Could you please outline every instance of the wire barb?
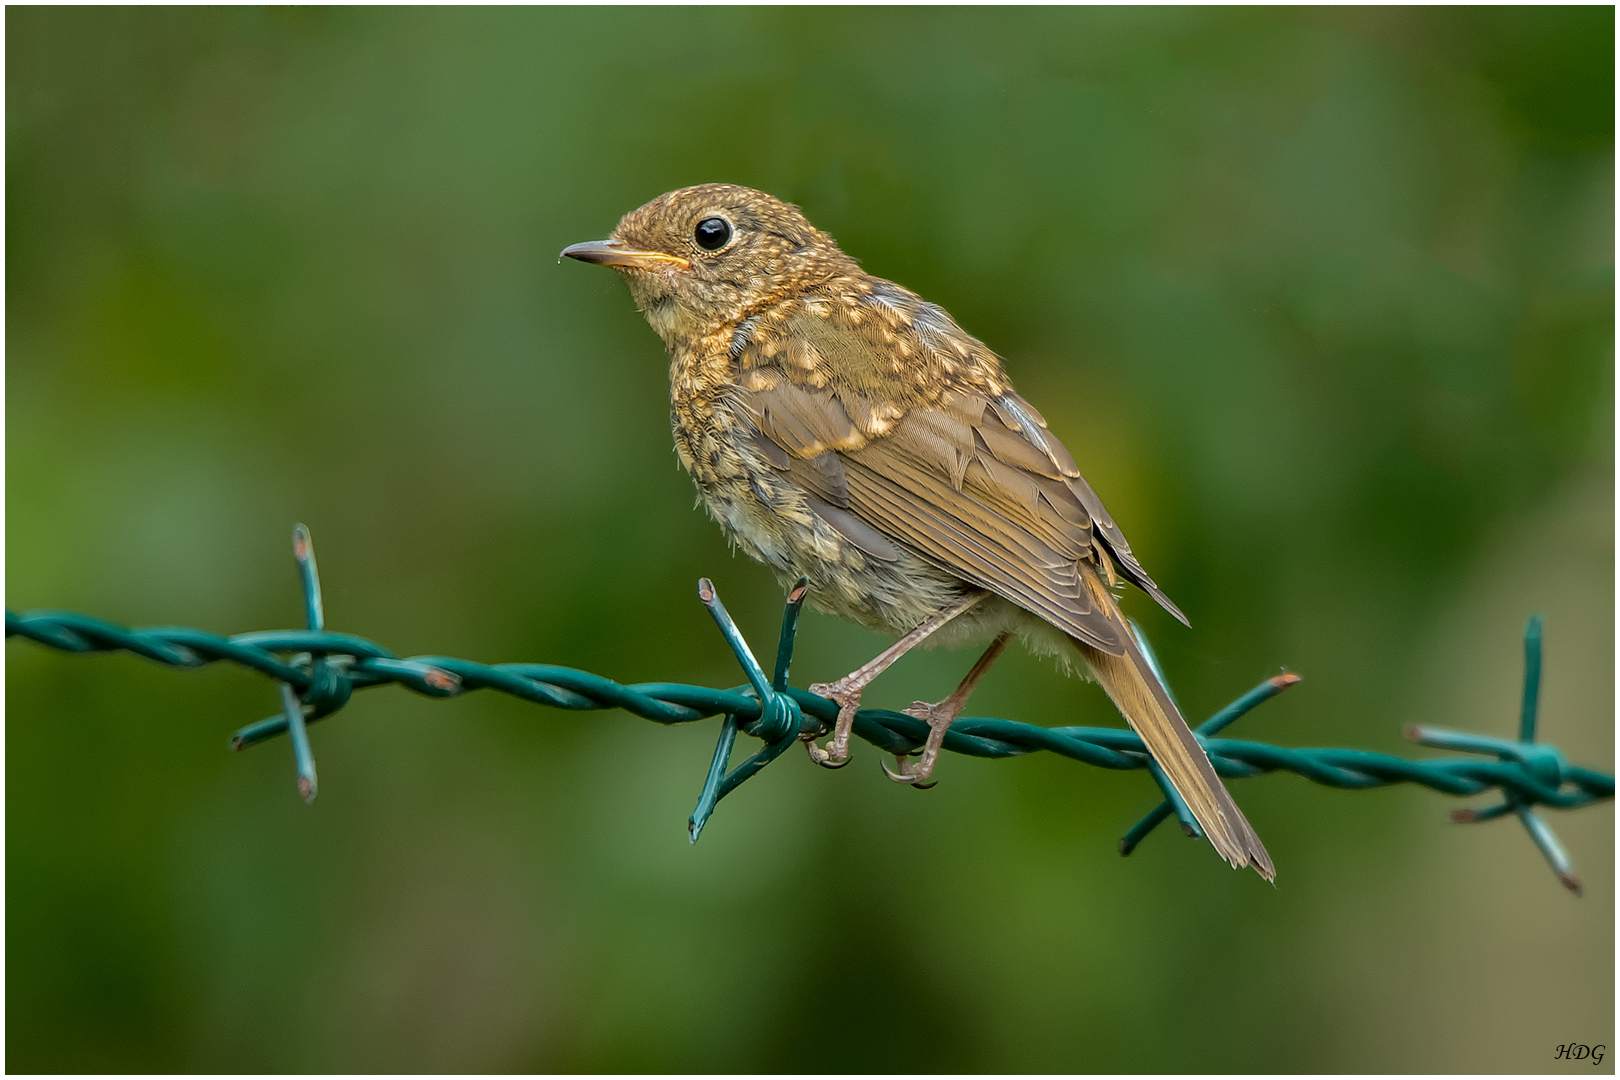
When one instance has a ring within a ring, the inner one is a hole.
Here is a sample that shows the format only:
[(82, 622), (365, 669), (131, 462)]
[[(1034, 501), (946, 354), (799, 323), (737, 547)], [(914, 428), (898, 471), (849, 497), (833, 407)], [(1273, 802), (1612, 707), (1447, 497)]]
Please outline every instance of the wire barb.
[[(227, 661), (282, 683), (282, 712), (234, 732), (231, 747), (241, 750), (287, 732), (292, 739), (301, 795), (313, 799), (317, 779), (306, 726), (340, 711), (355, 690), (394, 684), (435, 699), (486, 688), (545, 706), (577, 711), (617, 708), (661, 724), (684, 724), (722, 715), (721, 734), (688, 834), (694, 842), (719, 801), (799, 739), (813, 737), (837, 719), (838, 704), (787, 684), (798, 620), (807, 592), (803, 580), (789, 592), (773, 674), (769, 681), (708, 580), (700, 581), (699, 596), (748, 677), (748, 686), (723, 690), (677, 683), (621, 684), (598, 675), (561, 666), (521, 663), (490, 665), (438, 655), (401, 658), (367, 638), (325, 630), (309, 531), (301, 526), (293, 534), (305, 597), (306, 630), (245, 633), (227, 637), (188, 627), (127, 628), (79, 613), (54, 610), (6, 611), (6, 633), (66, 653), (85, 654), (125, 651), (183, 671)], [(1556, 748), (1533, 741), (1539, 687), (1541, 624), (1539, 615), (1526, 628), (1526, 691), (1518, 741), (1415, 726), (1407, 734), (1428, 746), (1490, 756), (1410, 760), (1391, 755), (1344, 749), (1293, 749), (1214, 736), (1253, 708), (1298, 682), (1299, 676), (1285, 673), (1270, 678), (1205, 721), (1195, 732), (1218, 775), (1233, 780), (1287, 770), (1330, 788), (1360, 790), (1411, 782), (1457, 797), (1499, 791), (1501, 803), (1482, 809), (1453, 811), (1452, 820), (1465, 823), (1516, 815), (1567, 889), (1580, 893), (1567, 853), (1534, 808), (1574, 809), (1614, 797), (1614, 775), (1568, 764)], [(983, 758), (1005, 758), (1046, 751), (1104, 769), (1148, 769), (1151, 758), (1135, 733), (1125, 728), (1047, 727), (992, 718), (961, 717), (946, 732), (943, 750)], [(889, 753), (913, 753), (927, 738), (928, 724), (904, 713), (864, 708), (856, 713), (853, 734)], [(1125, 855), (1175, 810), (1167, 799), (1128, 831), (1118, 846)], [(765, 745), (736, 768), (726, 771), (738, 732), (760, 739)]]
[[(285, 724), (294, 752), (298, 791), (306, 803), (313, 803), (318, 793), (316, 766), (305, 720), (316, 710), (307, 704), (292, 685), (283, 680), (281, 691)], [(306, 616), (306, 628), (313, 632), (324, 631), (324, 613), (318, 573), (310, 531), (303, 523), (294, 525), (292, 537), (294, 557), (299, 569)], [(337, 693), (329, 663), (325, 658), (301, 654), (292, 659), (294, 666), (309, 666), (311, 681), (308, 690), (319, 696)], [(239, 734), (232, 739), (232, 746), (239, 748), (245, 744)], [(345, 703), (348, 694), (346, 687), (340, 693)]]
[(305, 603), (307, 628), (313, 630), (324, 630), (324, 613), (318, 573), (310, 532), (307, 526), (301, 523), (294, 525), (293, 536), (294, 555), (299, 567)]
[[(799, 614), (808, 591), (808, 581), (802, 578), (790, 592), (785, 609), (773, 679), (768, 683), (748, 644), (724, 608), (710, 579), (699, 580), (699, 596), (750, 680), (760, 711), (759, 720), (745, 727), (734, 712), (725, 714), (716, 748), (699, 800), (688, 822), (689, 843), (695, 844), (719, 800), (783, 753), (800, 737), (804, 718), (798, 702), (785, 693)], [(728, 774), (726, 769), (739, 727), (765, 741), (765, 746)]]
[[(1524, 632), (1525, 661), (1518, 741), (1514, 741), (1411, 724), (1402, 732), (1410, 740), (1429, 747), (1495, 756), (1501, 761), (1518, 763), (1542, 784), (1555, 790), (1561, 788), (1575, 771), (1556, 748), (1536, 742), (1542, 657), (1543, 618), (1540, 614), (1530, 616)], [(1532, 808), (1539, 800), (1505, 787), (1503, 803), (1481, 809), (1461, 809), (1450, 812), (1451, 822), (1461, 824), (1482, 823), (1512, 814), (1516, 816), (1563, 886), (1579, 898), (1583, 887), (1574, 873), (1571, 860), (1553, 830)]]
[(305, 722), (304, 707), (291, 687), (286, 683), (280, 684), (287, 727), (294, 750), (298, 791), (307, 804), (316, 798), (318, 786), (315, 764)]

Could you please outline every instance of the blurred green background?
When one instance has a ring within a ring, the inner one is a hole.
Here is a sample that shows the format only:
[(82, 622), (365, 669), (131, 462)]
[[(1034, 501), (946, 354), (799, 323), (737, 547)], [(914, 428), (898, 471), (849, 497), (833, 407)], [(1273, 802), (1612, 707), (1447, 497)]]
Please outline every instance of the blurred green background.
[[(1613, 9), (557, 10), (7, 9), (7, 603), (233, 632), (300, 624), (288, 529), (309, 522), (321, 557), (329, 623), (400, 651), (567, 664), (626, 680), (741, 681), (694, 594), (706, 573), (763, 652), (773, 642), (782, 592), (761, 568), (730, 554), (674, 462), (663, 351), (613, 275), (555, 257), (663, 190), (712, 179), (751, 184), (798, 202), (871, 271), (918, 290), (995, 348), (1077, 457), (1193, 630), (1132, 597), (1190, 714), (1205, 715), (1284, 666), (1307, 680), (1233, 729), (1235, 737), (1413, 753), (1398, 732), (1413, 720), (1507, 735), (1515, 723), (1524, 618), (1548, 615), (1543, 733), (1582, 764), (1613, 767)], [(178, 674), (129, 657), (70, 658), (7, 645), (6, 1066), (10, 1071), (728, 1070), (1591, 1071), (1552, 1057), (1558, 1042), (1614, 1043), (1613, 805), (1553, 816), (1589, 891), (1566, 896), (1516, 825), (1449, 826), (1453, 800), (1419, 788), (1347, 794), (1281, 775), (1235, 787), (1280, 868), (1275, 890), (1164, 829), (1122, 861), (1114, 841), (1157, 797), (1147, 779), (1052, 758), (947, 761), (924, 795), (884, 782), (872, 747), (837, 774), (791, 754), (725, 802), (695, 849), (684, 839), (716, 724), (667, 729), (618, 713), (560, 714), (486, 694), (442, 703), (376, 690), (315, 731), (322, 797), (302, 805), (284, 741), (231, 756), (227, 733), (276, 709), (274, 686), (231, 669)], [(974, 711), (1051, 724), (1120, 722), (1100, 692), (1019, 655), (991, 673)], [(881, 643), (863, 630), (811, 615), (794, 672), (801, 683), (846, 672)], [(945, 693), (972, 657), (932, 652), (903, 662), (867, 699), (888, 708)]]

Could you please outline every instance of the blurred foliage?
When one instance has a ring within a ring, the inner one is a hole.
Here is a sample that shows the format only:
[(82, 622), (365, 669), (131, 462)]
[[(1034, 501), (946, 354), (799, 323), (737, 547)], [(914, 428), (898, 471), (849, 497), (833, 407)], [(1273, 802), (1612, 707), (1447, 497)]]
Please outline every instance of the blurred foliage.
[[(1133, 598), (1188, 712), (1205, 715), (1285, 664), (1308, 681), (1239, 724), (1233, 736), (1397, 751), (1403, 721), (1512, 732), (1523, 618), (1548, 613), (1544, 736), (1587, 765), (1613, 763), (1613, 8), (1458, 9), (7, 9), (7, 602), (228, 632), (299, 624), (288, 527), (307, 520), (320, 550), (330, 624), (408, 652), (570, 664), (625, 680), (740, 681), (693, 593), (707, 573), (767, 653), (781, 592), (760, 568), (729, 555), (670, 453), (663, 352), (612, 275), (555, 258), (664, 189), (713, 179), (752, 184), (796, 201), (869, 269), (920, 291), (1001, 352), (1194, 625), (1188, 632)], [(72, 659), (17, 643), (7, 647), (7, 1046), (10, 1071), (590, 1070), (1549, 1071), (1557, 1042), (1613, 1043), (1613, 808), (1554, 816), (1590, 891), (1570, 901), (1515, 826), (1448, 827), (1448, 801), (1422, 790), (1340, 793), (1279, 777), (1236, 788), (1281, 871), (1275, 890), (1163, 830), (1126, 861), (1112, 843), (1157, 798), (1146, 780), (1053, 760), (947, 761), (925, 795), (884, 783), (871, 750), (840, 774), (789, 756), (725, 803), (696, 849), (683, 839), (714, 731), (548, 712), (487, 696), (436, 704), (381, 690), (314, 731), (323, 795), (303, 807), (284, 745), (226, 755), (227, 732), (276, 708), (268, 686), (227, 670), (178, 675), (129, 658)], [(991, 673), (975, 709), (1048, 724), (1118, 722), (1101, 693), (1018, 656)], [(879, 643), (865, 631), (811, 616), (795, 672), (800, 682), (848, 671)], [(869, 700), (893, 708), (953, 686), (969, 656), (929, 652), (884, 677)]]

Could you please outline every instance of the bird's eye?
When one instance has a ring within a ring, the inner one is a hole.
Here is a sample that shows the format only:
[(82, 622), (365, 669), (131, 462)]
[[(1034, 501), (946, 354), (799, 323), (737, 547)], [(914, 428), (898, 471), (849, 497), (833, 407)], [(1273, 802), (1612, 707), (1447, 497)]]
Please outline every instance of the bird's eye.
[(709, 251), (717, 251), (728, 243), (732, 235), (731, 225), (722, 217), (709, 217), (700, 221), (695, 228), (694, 237), (698, 246)]

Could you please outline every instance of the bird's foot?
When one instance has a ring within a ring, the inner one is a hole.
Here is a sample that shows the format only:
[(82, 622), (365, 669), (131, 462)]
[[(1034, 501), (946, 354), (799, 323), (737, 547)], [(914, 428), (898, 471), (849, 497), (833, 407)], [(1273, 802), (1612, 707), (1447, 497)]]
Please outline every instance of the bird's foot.
[(904, 710), (905, 714), (924, 721), (929, 725), (930, 731), (918, 761), (908, 765), (905, 754), (896, 755), (897, 772), (883, 765), (885, 774), (894, 782), (912, 785), (920, 790), (934, 786), (938, 782), (930, 780), (946, 732), (961, 710), (963, 702), (955, 695), (937, 703), (915, 702)]
[(847, 765), (850, 759), (848, 746), (855, 716), (861, 697), (861, 688), (848, 686), (848, 679), (829, 684), (815, 683), (809, 687), (810, 693), (838, 702), (839, 712), (832, 739), (826, 747), (818, 746), (812, 739), (805, 742), (808, 755), (814, 763), (830, 769), (838, 769)]

